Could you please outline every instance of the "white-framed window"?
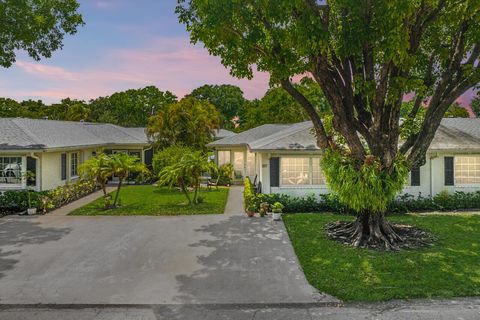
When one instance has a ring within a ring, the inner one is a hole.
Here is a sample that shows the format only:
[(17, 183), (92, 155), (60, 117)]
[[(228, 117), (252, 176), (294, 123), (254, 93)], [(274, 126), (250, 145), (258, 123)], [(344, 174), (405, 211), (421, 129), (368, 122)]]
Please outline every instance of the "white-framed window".
[(218, 151), (218, 166), (221, 166), (225, 164), (229, 164), (230, 162), (230, 154), (231, 154), (229, 150), (221, 150), (223, 151)]
[(322, 185), (326, 183), (320, 168), (320, 159), (313, 157), (282, 157), (280, 160), (280, 184), (284, 186), (307, 185)]
[(320, 158), (311, 158), (312, 179), (312, 184), (315, 185), (324, 185), (325, 183), (325, 177), (324, 179), (323, 173), (320, 166)]
[(471, 156), (455, 156), (454, 171), (455, 185), (460, 184), (480, 184), (480, 156)]
[(71, 177), (77, 177), (78, 175), (78, 153), (71, 153), (70, 156), (70, 161), (71, 167), (70, 165), (71, 170), (70, 175), (71, 173)]
[(0, 159), (0, 184), (22, 184), (22, 158), (17, 156), (2, 156)]

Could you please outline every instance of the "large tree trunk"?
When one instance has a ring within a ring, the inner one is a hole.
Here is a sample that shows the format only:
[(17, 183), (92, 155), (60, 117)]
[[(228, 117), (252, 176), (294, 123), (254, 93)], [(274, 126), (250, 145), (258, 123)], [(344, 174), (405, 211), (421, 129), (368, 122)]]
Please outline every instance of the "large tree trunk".
[(386, 250), (395, 250), (399, 249), (400, 245), (404, 240), (402, 236), (403, 230), (395, 226), (388, 221), (383, 213), (362, 212), (362, 213), (358, 215), (355, 221), (351, 222), (336, 222), (327, 225), (326, 230), (329, 237), (351, 245), (357, 247), (371, 247)]
[(388, 221), (383, 213), (379, 213), (363, 212), (357, 216), (356, 220), (351, 222), (342, 221), (326, 224), (326, 230), (327, 236), (331, 239), (356, 247), (361, 247), (379, 250), (394, 251), (401, 249), (413, 249), (431, 245), (435, 241), (435, 237), (427, 232), (412, 226), (401, 224), (394, 224)]

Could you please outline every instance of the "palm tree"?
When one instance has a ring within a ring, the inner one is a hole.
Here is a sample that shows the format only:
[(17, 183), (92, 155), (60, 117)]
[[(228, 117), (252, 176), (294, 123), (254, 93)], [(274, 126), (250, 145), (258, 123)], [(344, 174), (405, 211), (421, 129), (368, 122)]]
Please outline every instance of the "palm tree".
[(108, 180), (113, 174), (111, 169), (110, 162), (111, 158), (102, 153), (98, 155), (89, 159), (79, 166), (80, 173), (89, 179), (95, 180), (96, 182), (101, 188), (105, 197), (107, 196), (106, 185), (107, 187)]
[(109, 171), (111, 174), (116, 176), (119, 180), (115, 197), (112, 207), (116, 207), (119, 198), (120, 190), (125, 179), (132, 173), (144, 173), (149, 172), (145, 165), (139, 161), (138, 157), (132, 156), (122, 153), (118, 153), (110, 156), (109, 167)]
[(190, 184), (189, 177), (186, 173), (183, 167), (178, 165), (180, 163), (164, 167), (160, 172), (158, 177), (159, 179), (158, 184), (168, 186), (171, 188), (177, 185), (184, 194), (187, 199), (189, 205), (193, 204), (188, 191), (188, 188)]
[[(173, 165), (165, 167), (159, 174), (159, 184), (172, 186), (177, 185), (185, 195), (189, 204), (198, 204), (198, 191), (200, 188), (201, 177), (203, 173), (212, 171), (217, 169), (213, 162), (208, 161), (208, 156), (200, 152), (193, 152), (191, 153), (186, 153), (179, 162)], [(194, 190), (193, 201), (188, 194), (188, 187), (192, 187)]]
[(201, 152), (194, 152), (192, 153), (188, 153), (184, 155), (179, 163), (189, 175), (192, 181), (192, 187), (194, 188), (194, 192), (193, 203), (196, 204), (198, 203), (198, 191), (200, 187), (202, 173), (209, 172), (216, 169), (215, 163), (208, 161), (208, 156)]

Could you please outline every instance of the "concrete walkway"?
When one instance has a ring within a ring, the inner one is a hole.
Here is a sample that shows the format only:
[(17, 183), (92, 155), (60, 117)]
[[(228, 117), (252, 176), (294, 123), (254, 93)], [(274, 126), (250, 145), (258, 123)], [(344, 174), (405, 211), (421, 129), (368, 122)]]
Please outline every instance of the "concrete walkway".
[[(89, 195), (74, 201), (64, 206), (54, 210), (48, 213), (47, 214), (51, 216), (65, 216), (77, 209), (86, 205), (93, 201), (102, 197), (103, 195), (103, 190), (99, 190)], [(107, 189), (107, 193), (109, 193), (115, 190), (117, 188), (112, 186), (108, 186)]]
[(229, 194), (227, 202), (225, 209), (224, 214), (229, 215), (240, 215), (245, 214), (244, 206), (243, 201), (243, 186), (238, 186), (234, 185), (230, 187)]

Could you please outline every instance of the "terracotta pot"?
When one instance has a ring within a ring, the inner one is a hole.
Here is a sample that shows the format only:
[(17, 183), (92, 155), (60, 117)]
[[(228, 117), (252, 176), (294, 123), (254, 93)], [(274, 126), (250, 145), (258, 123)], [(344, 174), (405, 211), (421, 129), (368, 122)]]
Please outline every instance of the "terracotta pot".
[(248, 217), (254, 217), (255, 213), (256, 212), (248, 211), (246, 212)]

